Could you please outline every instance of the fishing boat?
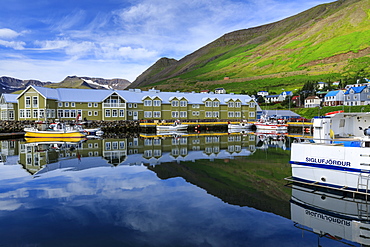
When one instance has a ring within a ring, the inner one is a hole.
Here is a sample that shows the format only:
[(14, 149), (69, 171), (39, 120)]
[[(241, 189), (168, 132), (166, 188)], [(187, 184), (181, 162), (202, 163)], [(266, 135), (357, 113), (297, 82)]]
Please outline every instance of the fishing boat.
[(175, 131), (183, 131), (187, 130), (188, 126), (188, 125), (183, 124), (179, 121), (176, 121), (172, 124), (161, 124), (156, 126), (156, 130), (159, 131), (164, 131), (168, 132)]
[(308, 142), (302, 142), (292, 143), (291, 150), (291, 157), (290, 161), (292, 168), (292, 176), (288, 180), (324, 187), (333, 188), (344, 191), (349, 191), (359, 193), (368, 194), (370, 183), (370, 113), (348, 113), (341, 112), (314, 119), (313, 124), (314, 131), (313, 139)]
[(241, 122), (239, 123), (233, 124), (229, 123), (228, 125), (228, 129), (234, 129), (241, 130), (252, 129), (254, 125), (253, 123), (245, 122)]
[(81, 138), (85, 137), (85, 134), (81, 133), (79, 129), (74, 126), (68, 126), (63, 123), (57, 122), (55, 123), (49, 124), (47, 128), (40, 127), (46, 125), (46, 123), (39, 123), (38, 122), (37, 127), (34, 127), (24, 128), (26, 138)]
[(283, 119), (279, 119), (270, 117), (265, 116), (267, 115), (262, 115), (259, 121), (255, 122), (254, 125), (256, 126), (257, 130), (266, 130), (283, 131), (287, 132), (288, 128), (288, 127), (287, 123), (286, 125)]

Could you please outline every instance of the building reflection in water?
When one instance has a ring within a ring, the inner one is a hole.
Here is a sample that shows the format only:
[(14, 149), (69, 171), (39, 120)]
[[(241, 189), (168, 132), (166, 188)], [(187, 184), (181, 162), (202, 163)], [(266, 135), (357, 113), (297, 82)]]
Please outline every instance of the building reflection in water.
[[(2, 155), (1, 160), (5, 165), (8, 158), (18, 156), (18, 163), (22, 165), (30, 174), (38, 174), (57, 169), (74, 169), (79, 170), (94, 167), (94, 165), (102, 166), (102, 162), (89, 162), (89, 167), (83, 167), (78, 161), (88, 157), (103, 158), (107, 166), (130, 165), (149, 165), (154, 166), (164, 162), (170, 162), (193, 161), (201, 159), (213, 160), (214, 159), (232, 159), (239, 156), (250, 156), (258, 149), (265, 149), (271, 147), (286, 149), (286, 143), (287, 137), (284, 135), (245, 133), (202, 133), (193, 134), (185, 133), (181, 134), (165, 133), (161, 135), (142, 134), (138, 137), (115, 139), (95, 139), (71, 141), (42, 141), (36, 142), (1, 140), (1, 151)], [(75, 159), (75, 162), (62, 162), (62, 160)]]

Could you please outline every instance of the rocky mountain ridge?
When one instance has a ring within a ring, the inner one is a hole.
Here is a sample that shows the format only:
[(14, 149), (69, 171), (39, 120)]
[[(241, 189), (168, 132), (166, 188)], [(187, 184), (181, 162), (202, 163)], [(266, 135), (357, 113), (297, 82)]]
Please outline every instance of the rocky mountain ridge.
[(89, 77), (67, 76), (61, 83), (43, 82), (36, 80), (23, 80), (5, 76), (1, 76), (0, 79), (0, 93), (10, 93), (22, 90), (26, 88), (31, 85), (38, 86), (42, 86), (56, 88), (80, 88), (103, 89), (109, 89), (122, 90), (128, 87), (132, 83), (125, 79), (113, 79), (95, 78)]

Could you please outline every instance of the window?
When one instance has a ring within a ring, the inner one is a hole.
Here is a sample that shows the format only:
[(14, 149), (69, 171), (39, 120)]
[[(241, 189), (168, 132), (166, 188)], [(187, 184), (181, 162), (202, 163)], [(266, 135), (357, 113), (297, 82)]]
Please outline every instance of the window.
[(59, 102), (58, 105), (58, 107), (63, 107), (63, 103), (61, 102)]
[(133, 105), (133, 108), (137, 108), (137, 104), (135, 102)]
[(235, 107), (240, 108), (241, 106), (241, 102), (235, 102)]
[(76, 118), (77, 114), (76, 116), (76, 110), (70, 110), (70, 117), (72, 118)]
[(235, 117), (240, 118), (241, 116), (241, 112), (235, 112)]
[(113, 109), (112, 112), (112, 117), (118, 117), (118, 113), (117, 109)]
[(92, 103), (90, 102), (88, 102), (88, 107), (92, 107)]
[(57, 113), (58, 114), (58, 118), (63, 118), (64, 116), (64, 111), (59, 109)]
[(30, 118), (31, 116), (31, 110), (26, 110), (26, 118)]
[(33, 110), (33, 118), (38, 118), (38, 110)]
[(98, 111), (94, 111), (94, 116), (98, 116)]
[(220, 117), (219, 116), (219, 112), (215, 111), (213, 113), (213, 117), (216, 118)]
[(119, 144), (119, 149), (124, 149), (125, 147), (125, 142), (124, 141), (120, 141)]
[(26, 110), (22, 109), (20, 111), (20, 118), (25, 118), (25, 111)]
[(213, 103), (213, 107), (219, 107), (219, 102), (218, 101), (214, 101)]
[(128, 105), (128, 108), (132, 108), (132, 104), (130, 102)]
[(152, 106), (152, 100), (144, 100), (144, 106)]
[(228, 112), (228, 117), (234, 117), (234, 112)]
[(154, 106), (161, 106), (161, 101), (159, 100), (154, 100), (153, 103)]
[(132, 111), (128, 111), (128, 116), (132, 116)]
[(9, 118), (10, 120), (14, 120), (14, 111), (9, 111)]
[(250, 102), (250, 103), (249, 107), (254, 108), (255, 107), (255, 103), (254, 102)]
[(156, 118), (161, 118), (161, 112), (159, 111), (154, 111), (153, 113), (153, 117)]
[(171, 114), (172, 114), (172, 118), (178, 118), (179, 116), (179, 112), (177, 111), (172, 111)]
[(199, 108), (199, 104), (194, 104), (193, 103), (192, 108)]
[(228, 105), (228, 107), (234, 107), (234, 102), (229, 102)]
[(179, 103), (177, 100), (175, 100), (171, 102), (172, 107), (178, 107)]
[(31, 106), (31, 99), (28, 95), (25, 99), (25, 106), (28, 108), (32, 107)]
[(182, 100), (181, 102), (180, 100), (180, 107), (186, 107), (187, 105), (187, 101)]
[(210, 101), (206, 101), (205, 104), (206, 107), (212, 107), (212, 102)]
[(92, 116), (92, 111), (88, 111), (88, 116)]
[(119, 111), (119, 117), (124, 117), (125, 116), (124, 111), (125, 110), (121, 109)]
[(144, 111), (144, 118), (151, 118), (152, 116), (152, 112), (150, 111)]
[(69, 107), (69, 102), (65, 102), (65, 107)]
[(206, 117), (210, 118), (211, 116), (212, 118), (212, 112), (208, 111), (206, 111)]
[(187, 116), (187, 112), (185, 111), (180, 111), (180, 117), (182, 118), (186, 118)]
[(69, 118), (70, 116), (70, 111), (69, 110), (65, 110), (64, 112), (64, 116), (65, 118)]
[(39, 118), (44, 118), (45, 116), (45, 110), (44, 109), (40, 109), (39, 112)]
[(108, 109), (106, 109), (105, 112), (105, 117), (110, 117), (111, 115), (111, 111)]
[(255, 117), (255, 112), (249, 112), (249, 117), (251, 118)]
[(71, 105), (71, 107), (75, 107), (75, 102), (72, 102)]
[(37, 96), (33, 96), (32, 101), (33, 107), (37, 108), (38, 106), (38, 97)]
[(94, 107), (98, 107), (98, 103), (94, 103)]

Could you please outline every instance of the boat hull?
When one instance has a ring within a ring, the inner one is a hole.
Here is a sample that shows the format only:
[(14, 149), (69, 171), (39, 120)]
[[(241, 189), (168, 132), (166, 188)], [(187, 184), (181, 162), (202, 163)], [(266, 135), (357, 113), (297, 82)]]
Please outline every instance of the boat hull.
[(182, 125), (172, 126), (168, 126), (162, 125), (164, 126), (158, 126), (155, 128), (159, 131), (182, 131), (187, 130), (188, 126), (189, 125)]
[(353, 147), (349, 147), (339, 144), (323, 144), (301, 143), (293, 143), (291, 152), (292, 178), (298, 181), (336, 188), (344, 188), (347, 190), (367, 191), (370, 184), (370, 148)]
[(82, 138), (86, 136), (78, 131), (68, 132), (70, 131), (63, 132), (65, 131), (26, 131), (25, 136), (25, 137), (30, 138)]
[(271, 124), (260, 124), (256, 123), (255, 125), (256, 125), (257, 130), (271, 130), (282, 131), (286, 131), (288, 130), (288, 126), (287, 125), (283, 125), (277, 124), (279, 125)]

